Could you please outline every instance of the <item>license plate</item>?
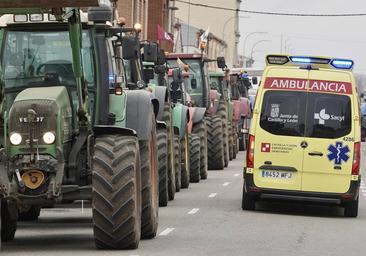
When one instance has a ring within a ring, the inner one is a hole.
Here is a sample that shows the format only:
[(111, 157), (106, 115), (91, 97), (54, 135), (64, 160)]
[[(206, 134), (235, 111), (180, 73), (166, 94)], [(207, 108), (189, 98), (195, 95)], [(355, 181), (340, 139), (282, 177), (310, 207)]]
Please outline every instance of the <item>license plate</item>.
[(262, 177), (265, 178), (283, 179), (291, 179), (292, 177), (292, 173), (290, 172), (278, 171), (274, 171), (262, 170)]

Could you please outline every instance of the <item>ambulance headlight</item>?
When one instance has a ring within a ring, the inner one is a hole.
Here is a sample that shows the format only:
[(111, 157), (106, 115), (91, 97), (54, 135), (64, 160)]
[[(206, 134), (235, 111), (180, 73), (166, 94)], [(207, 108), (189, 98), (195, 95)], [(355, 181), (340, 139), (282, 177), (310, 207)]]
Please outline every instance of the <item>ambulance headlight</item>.
[(55, 139), (55, 134), (52, 132), (46, 132), (45, 134), (44, 132), (43, 139), (44, 143), (49, 144), (50, 144), (54, 143), (56, 138)]
[(16, 146), (17, 145), (21, 144), (22, 140), (22, 138), (21, 134), (14, 132), (15, 133), (11, 133), (10, 136), (10, 142), (11, 144)]

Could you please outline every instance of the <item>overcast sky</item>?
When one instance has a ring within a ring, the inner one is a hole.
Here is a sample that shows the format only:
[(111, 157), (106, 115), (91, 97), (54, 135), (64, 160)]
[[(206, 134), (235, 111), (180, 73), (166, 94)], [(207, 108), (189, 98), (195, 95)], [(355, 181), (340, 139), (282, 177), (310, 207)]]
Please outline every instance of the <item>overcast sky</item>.
[[(241, 16), (248, 16), (251, 18), (240, 19), (240, 28), (241, 36), (239, 48), (239, 54), (243, 53), (244, 38), (247, 37), (245, 54), (247, 57), (252, 51), (253, 45), (260, 40), (271, 40), (271, 42), (260, 43), (253, 49), (253, 57), (256, 62), (253, 67), (263, 67), (264, 63), (264, 56), (268, 53), (279, 53), (281, 48), (281, 35), (283, 35), (283, 52), (286, 45), (289, 46), (291, 54), (298, 54), (302, 55), (307, 54), (329, 56), (334, 56), (344, 58), (352, 58), (355, 62), (355, 72), (366, 74), (366, 16), (356, 17), (294, 17), (272, 16), (240, 13)], [(300, 13), (319, 13), (323, 14), (336, 13), (366, 13), (366, 0), (308, 0), (304, 1), (296, 0), (243, 0), (241, 9), (246, 9), (260, 11)], [(256, 34), (246, 37), (249, 33), (257, 31), (269, 33), (267, 34)]]

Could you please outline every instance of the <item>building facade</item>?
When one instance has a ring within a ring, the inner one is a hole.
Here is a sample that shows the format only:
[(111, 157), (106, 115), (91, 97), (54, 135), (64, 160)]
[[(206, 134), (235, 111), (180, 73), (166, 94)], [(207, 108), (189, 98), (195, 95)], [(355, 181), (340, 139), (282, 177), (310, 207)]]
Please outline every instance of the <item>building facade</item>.
[(240, 36), (239, 29), (239, 12), (234, 10), (238, 10), (240, 6), (241, 0), (191, 0), (186, 2), (205, 4), (211, 6), (223, 7), (233, 9), (234, 11), (223, 10), (221, 9), (203, 7), (191, 5), (187, 3), (177, 2), (174, 5), (179, 9), (175, 15), (177, 22), (186, 25), (188, 28), (187, 30), (182, 29), (183, 35), (182, 43), (183, 49), (189, 49), (192, 43), (192, 34), (189, 28), (193, 27), (205, 30), (209, 28), (209, 30), (215, 39), (218, 39), (213, 43), (219, 45), (211, 50), (216, 52), (219, 48), (222, 55), (224, 55), (227, 61), (230, 66), (236, 66), (238, 62), (238, 58), (237, 53)]

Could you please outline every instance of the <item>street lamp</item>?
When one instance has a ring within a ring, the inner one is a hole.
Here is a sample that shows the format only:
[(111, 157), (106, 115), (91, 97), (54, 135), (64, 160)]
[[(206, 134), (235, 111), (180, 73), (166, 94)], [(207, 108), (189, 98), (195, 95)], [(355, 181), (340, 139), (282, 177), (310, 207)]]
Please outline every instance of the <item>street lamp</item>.
[(251, 32), (253, 33), (249, 33), (245, 38), (244, 40), (243, 51), (243, 55), (245, 59), (245, 57), (246, 43), (249, 36), (256, 34), (268, 34), (268, 32)]
[(250, 61), (250, 66), (254, 63), (253, 56), (254, 51), (255, 47), (261, 43), (267, 42), (271, 42), (271, 40), (260, 40), (258, 41), (254, 44), (253, 44), (250, 56), (249, 63)]
[[(234, 17), (231, 17), (227, 20), (226, 21), (223, 26), (222, 36), (222, 40), (224, 40), (225, 32), (226, 27), (229, 22), (236, 18), (236, 16), (232, 16)], [(242, 19), (247, 18), (251, 18), (248, 16), (239, 16), (239, 18), (244, 18)]]

